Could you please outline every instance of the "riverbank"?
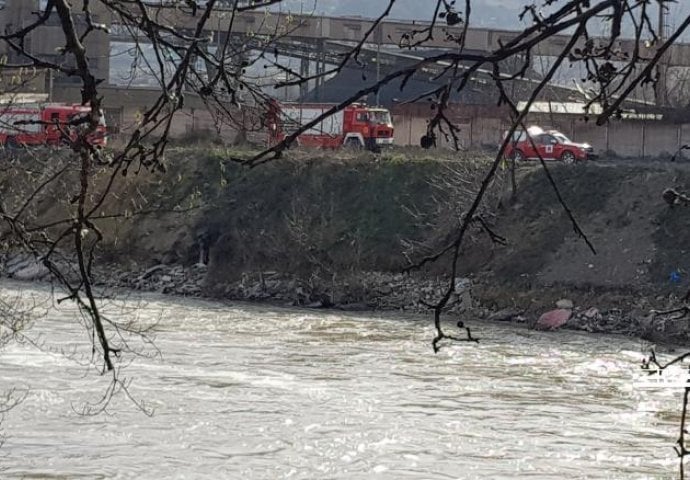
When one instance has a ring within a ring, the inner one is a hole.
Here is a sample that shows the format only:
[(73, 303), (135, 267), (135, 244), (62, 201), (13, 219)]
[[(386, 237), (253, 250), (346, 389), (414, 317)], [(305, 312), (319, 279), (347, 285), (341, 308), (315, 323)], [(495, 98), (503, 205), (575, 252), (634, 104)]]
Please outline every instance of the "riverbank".
[[(420, 314), (430, 314), (428, 305), (437, 302), (448, 288), (448, 280), (438, 277), (430, 278), (426, 275), (379, 272), (363, 272), (330, 278), (311, 277), (307, 280), (297, 276), (277, 272), (245, 273), (239, 280), (222, 284), (210, 283), (206, 280), (207, 267), (197, 264), (189, 268), (178, 265), (159, 265), (142, 272), (112, 272), (103, 286), (115, 286), (175, 295), (208, 297), (240, 301), (276, 303), (280, 305), (349, 311), (397, 311)], [(477, 278), (457, 277), (455, 281), (456, 292), (450, 300), (443, 319), (453, 325), (460, 319), (469, 324), (482, 321), (523, 324), (531, 328), (550, 330), (549, 326), (540, 324), (540, 316), (564, 305), (571, 313), (561, 328), (592, 333), (617, 334), (640, 338), (654, 342), (680, 344), (688, 342), (689, 322), (685, 319), (677, 321), (652, 313), (656, 309), (663, 311), (676, 307), (681, 300), (675, 295), (648, 297), (637, 292), (583, 290), (574, 288), (554, 288), (550, 290), (522, 292), (523, 296), (531, 295), (528, 308), (522, 307), (526, 302), (515, 302), (510, 307), (500, 306), (488, 292), (491, 288)]]
[[(159, 264), (142, 270), (122, 270), (120, 265), (101, 265), (96, 269), (94, 280), (99, 294), (109, 296), (121, 289), (134, 291), (151, 292), (179, 297), (218, 299), (325, 310), (387, 312), (395, 311), (418, 314), (430, 314), (428, 304), (434, 303), (445, 293), (448, 283), (441, 278), (429, 278), (423, 275), (376, 272), (363, 272), (346, 277), (327, 279), (313, 277), (306, 281), (298, 276), (274, 272), (244, 273), (239, 280), (219, 285), (207, 281), (208, 266), (199, 263), (188, 266)], [(442, 319), (452, 325), (459, 320), (475, 326), (484, 322), (522, 325), (532, 329), (550, 330), (548, 326), (540, 325), (540, 318), (543, 314), (563, 306), (570, 312), (569, 319), (558, 328), (591, 333), (624, 335), (667, 344), (681, 344), (687, 341), (688, 326), (686, 321), (671, 321), (652, 312), (652, 305), (664, 305), (669, 309), (678, 304), (678, 298), (633, 296), (630, 292), (578, 292), (573, 289), (557, 289), (542, 292), (538, 299), (533, 291), (530, 308), (501, 307), (486, 300), (490, 297), (477, 279), (462, 277), (455, 280), (456, 293), (451, 299)], [(9, 256), (0, 263), (0, 277), (31, 282), (51, 281), (47, 270), (25, 255)]]
[[(411, 150), (386, 152), (383, 156), (348, 152), (329, 157), (320, 152), (291, 152), (289, 158), (248, 171), (232, 160), (242, 153), (215, 148), (182, 148), (171, 150), (165, 172), (141, 172), (114, 182), (113, 189), (93, 219), (104, 239), (97, 246), (94, 280), (103, 288), (123, 288), (188, 296), (201, 296), (322, 308), (427, 312), (425, 304), (437, 302), (449, 282), (446, 256), (409, 276), (400, 273), (408, 264), (447, 246), (491, 159), (487, 156)], [(668, 165), (598, 165), (551, 166), (560, 192), (598, 254), (594, 255), (573, 229), (542, 170), (524, 165), (517, 174), (517, 195), (513, 197), (507, 171), (503, 169), (490, 188), (481, 214), (493, 231), (506, 238), (507, 245), (495, 244), (477, 222), (470, 230), (460, 256), (458, 276), (459, 296), (449, 304), (448, 319), (509, 321), (538, 326), (540, 316), (556, 308), (559, 299), (571, 305), (564, 328), (603, 333), (617, 333), (676, 343), (687, 341), (690, 324), (649, 313), (678, 306), (688, 287), (690, 224), (685, 207), (670, 208), (660, 195), (669, 185), (688, 192), (690, 184), (687, 168)], [(41, 189), (31, 210), (35, 224), (69, 217), (72, 206), (60, 188), (70, 190), (73, 179)], [(43, 180), (34, 173), (46, 165), (31, 158), (9, 164), (2, 188), (21, 205), (21, 197)], [(40, 266), (8, 249), (4, 256), (4, 275), (19, 279), (41, 278)], [(105, 183), (109, 169), (105, 166), (95, 173), (94, 188)], [(61, 158), (52, 158), (51, 168), (61, 168)], [(85, 231), (84, 243), (95, 241), (95, 236)]]

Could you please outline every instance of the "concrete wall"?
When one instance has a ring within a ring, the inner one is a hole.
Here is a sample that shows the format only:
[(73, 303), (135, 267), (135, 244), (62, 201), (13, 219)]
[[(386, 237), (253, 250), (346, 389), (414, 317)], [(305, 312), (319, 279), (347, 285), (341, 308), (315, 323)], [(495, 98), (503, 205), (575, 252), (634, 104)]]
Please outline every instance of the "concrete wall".
[(643, 145), (645, 149), (645, 156), (651, 155), (655, 155), (669, 156), (678, 151), (681, 145), (679, 144), (680, 130), (678, 125), (666, 125), (649, 122), (643, 125), (644, 131), (644, 138)]
[[(178, 112), (173, 118), (169, 133), (171, 138), (179, 138), (187, 136), (195, 136), (200, 139), (204, 138), (209, 139), (220, 138), (227, 142), (234, 142), (238, 135), (238, 129), (236, 125), (230, 125), (226, 123), (219, 123), (206, 109), (190, 108)], [(134, 131), (137, 126), (137, 120), (140, 116), (141, 108), (134, 106), (117, 108), (105, 108), (106, 117), (110, 130), (117, 135), (126, 135)], [(265, 133), (250, 131), (247, 135), (252, 142), (262, 144), (267, 141)]]
[(643, 129), (644, 123), (631, 123), (615, 122), (608, 125), (609, 139), (609, 147), (607, 151), (614, 152), (618, 155), (626, 157), (642, 157), (647, 149), (643, 147), (644, 136)]
[[(173, 117), (169, 133), (172, 139), (186, 137), (207, 140), (221, 139), (225, 142), (232, 143), (238, 140), (239, 128), (236, 124), (218, 123), (208, 110), (204, 108), (188, 108), (180, 111)], [(142, 108), (132, 105), (124, 107), (105, 107), (106, 120), (113, 140), (121, 139), (132, 133), (137, 127), (137, 121), (141, 114)], [(252, 126), (251, 122), (247, 122), (246, 138), (255, 144), (268, 145), (268, 139), (266, 133), (261, 131), (257, 132)]]
[[(611, 153), (619, 156), (640, 158), (667, 157), (677, 152), (682, 145), (690, 145), (690, 124), (676, 124), (662, 121), (642, 120), (612, 120), (609, 124), (599, 127), (592, 121), (586, 122), (576, 116), (548, 114), (533, 114), (528, 117), (525, 123), (560, 130), (575, 141), (590, 143), (599, 154)], [(458, 137), (461, 149), (497, 149), (503, 139), (504, 133), (510, 126), (509, 117), (504, 109), (495, 107), (473, 106), (460, 106), (447, 111), (448, 118), (459, 127)], [(110, 86), (100, 88), (103, 94), (108, 124), (123, 133), (131, 132), (136, 126), (137, 116), (156, 99), (150, 90), (124, 89)], [(226, 141), (233, 141), (237, 133), (237, 125), (218, 124), (197, 96), (188, 94), (185, 101), (186, 108), (177, 114), (172, 124), (171, 135), (175, 137), (197, 134), (207, 134), (218, 135)], [(434, 115), (427, 104), (397, 106), (391, 110), (395, 129), (395, 144), (400, 146), (419, 145), (421, 137), (427, 133), (428, 120)], [(61, 87), (55, 89), (53, 97), (55, 101), (80, 102), (79, 86)], [(437, 143), (439, 147), (451, 148), (453, 144), (440, 136)], [(250, 134), (250, 139), (261, 143), (266, 141), (264, 134)], [(681, 153), (682, 157), (690, 159), (690, 149)]]
[[(624, 157), (644, 158), (669, 157), (677, 152), (684, 145), (690, 145), (690, 124), (678, 124), (669, 122), (650, 120), (613, 120), (605, 126), (598, 126), (592, 121), (586, 121), (576, 116), (560, 114), (530, 114), (525, 121), (525, 125), (538, 125), (545, 129), (555, 129), (561, 131), (575, 141), (591, 144), (599, 154), (609, 154)], [(464, 106), (449, 110), (448, 117), (460, 127), (458, 135), (461, 148), (497, 148), (501, 143), (504, 133), (510, 127), (507, 111), (495, 108)], [(396, 145), (419, 145), (420, 137), (426, 133), (427, 120), (434, 114), (430, 109), (407, 105), (394, 110), (395, 140)], [(442, 147), (452, 147), (451, 143), (439, 137), (438, 145)], [(690, 158), (690, 150), (681, 152), (683, 158)]]
[(576, 141), (586, 142), (592, 145), (597, 152), (601, 153), (609, 151), (610, 147), (609, 143), (610, 133), (607, 128), (598, 126), (593, 122), (578, 122), (572, 121), (572, 128), (567, 134), (571, 138)]
[(428, 119), (422, 117), (403, 115), (393, 115), (393, 123), (395, 127), (395, 144), (400, 146), (413, 145), (419, 145), (421, 137), (425, 135), (427, 131)]
[[(558, 129), (575, 141), (590, 143), (598, 154), (638, 158), (666, 158), (677, 152), (682, 145), (690, 144), (690, 124), (675, 124), (647, 121), (615, 121), (606, 126), (599, 127), (592, 122), (577, 121), (569, 119), (553, 119), (549, 120), (533, 118), (528, 124)], [(509, 125), (508, 121), (501, 118), (480, 117), (452, 119), (461, 130), (457, 133), (461, 149), (491, 149), (498, 148)], [(176, 115), (171, 130), (172, 137), (209, 133), (217, 136), (218, 129), (212, 116), (204, 107), (186, 109)], [(427, 133), (428, 117), (394, 114), (393, 119), (395, 127), (395, 144), (399, 146), (419, 146), (420, 138)], [(109, 125), (120, 124), (123, 134), (134, 129), (136, 116), (141, 107), (129, 106), (124, 108), (107, 110)], [(237, 134), (237, 129), (230, 125), (220, 125), (220, 137), (227, 141), (232, 141)], [(439, 136), (437, 143), (440, 148), (453, 148), (452, 143)], [(251, 135), (252, 140), (261, 143), (265, 141), (264, 135)], [(690, 149), (681, 153), (680, 157), (690, 159)]]
[[(680, 142), (681, 146), (690, 145), (690, 124), (685, 124), (680, 126)], [(685, 158), (690, 158), (690, 154), (687, 150), (680, 153)]]
[[(115, 134), (126, 134), (132, 132), (136, 127), (142, 113), (153, 104), (157, 97), (156, 93), (146, 89), (124, 88), (105, 86), (98, 89), (103, 96), (103, 105), (109, 130)], [(212, 114), (208, 111), (202, 101), (196, 95), (188, 94), (185, 98), (185, 108), (176, 114), (173, 118), (169, 134), (174, 138), (195, 134), (206, 134), (219, 135), (225, 139), (234, 139), (238, 129), (236, 125), (222, 124), (218, 125)], [(79, 86), (71, 86), (59, 85), (53, 93), (53, 100), (58, 102), (77, 103), (81, 102), (81, 96)], [(238, 112), (237, 119), (242, 117)], [(246, 124), (252, 123), (249, 119)]]

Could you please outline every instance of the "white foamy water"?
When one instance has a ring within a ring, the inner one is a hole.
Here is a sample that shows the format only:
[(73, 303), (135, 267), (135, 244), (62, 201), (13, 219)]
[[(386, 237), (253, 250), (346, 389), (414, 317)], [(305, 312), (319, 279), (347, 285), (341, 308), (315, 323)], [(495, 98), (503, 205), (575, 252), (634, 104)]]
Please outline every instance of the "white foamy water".
[[(448, 346), (435, 356), (429, 344), (433, 334), (429, 318), (341, 314), (196, 301), (150, 296), (145, 303), (129, 301), (127, 313), (144, 321), (157, 321), (155, 344), (162, 355), (136, 358), (121, 371), (132, 381), (131, 393), (155, 409), (154, 417), (146, 417), (128, 400), (119, 395), (102, 415), (84, 416), (77, 414), (86, 403), (99, 399), (110, 381), (82, 364), (90, 358), (89, 340), (70, 308), (52, 309), (48, 317), (37, 321), (29, 334), (43, 333), (43, 349), (15, 342), (0, 353), (0, 390), (15, 388), (27, 391), (25, 401), (3, 417), (4, 444), (0, 449), (0, 478), (271, 479), (555, 479), (560, 478), (623, 479), (676, 478), (677, 462), (673, 449), (679, 417), (680, 390), (639, 390), (641, 343), (627, 339), (571, 333), (543, 333), (492, 325), (475, 325), (481, 344)], [(18, 286), (7, 284), (0, 294), (12, 294)], [(48, 293), (32, 290), (41, 299)]]

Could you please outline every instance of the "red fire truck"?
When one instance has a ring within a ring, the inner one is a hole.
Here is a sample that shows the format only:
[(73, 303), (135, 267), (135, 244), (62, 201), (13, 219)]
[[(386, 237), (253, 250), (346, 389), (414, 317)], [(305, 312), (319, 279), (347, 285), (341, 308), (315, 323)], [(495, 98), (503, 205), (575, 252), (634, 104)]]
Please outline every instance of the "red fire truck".
[[(387, 109), (369, 106), (362, 104), (352, 104), (318, 123), (298, 136), (296, 140), (298, 145), (310, 147), (335, 148), (343, 146), (355, 148), (366, 148), (370, 150), (376, 150), (385, 145), (393, 145), (394, 131), (390, 113)], [(276, 143), (282, 141), (300, 127), (315, 119), (332, 108), (334, 104), (296, 104), (284, 103), (280, 104), (276, 102), (269, 110), (268, 126), (271, 140)]]
[[(60, 145), (76, 139), (80, 129), (86, 128), (87, 124), (79, 121), (90, 115), (91, 110), (88, 106), (54, 103), (45, 104), (15, 104), (0, 105), (0, 145), (10, 148), (15, 148), (23, 146)], [(105, 146), (107, 140), (105, 119), (102, 113), (99, 118), (99, 123), (95, 131), (88, 134), (87, 139), (92, 145)]]

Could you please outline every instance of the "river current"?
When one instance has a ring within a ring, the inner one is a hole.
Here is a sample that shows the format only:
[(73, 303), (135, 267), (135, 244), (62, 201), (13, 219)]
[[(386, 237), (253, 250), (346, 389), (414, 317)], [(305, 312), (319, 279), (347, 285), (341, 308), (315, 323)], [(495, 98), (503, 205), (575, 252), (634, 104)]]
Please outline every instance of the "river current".
[[(13, 388), (26, 396), (21, 404), (5, 414), (0, 425), (5, 440), (0, 449), (0, 478), (273, 479), (626, 479), (677, 478), (677, 460), (672, 448), (677, 436), (681, 391), (670, 388), (648, 390), (639, 383), (645, 379), (639, 367), (645, 345), (639, 341), (619, 337), (560, 332), (547, 333), (493, 324), (475, 324), (479, 344), (448, 345), (435, 355), (429, 346), (433, 335), (430, 317), (401, 315), (348, 314), (146, 296), (105, 307), (144, 322), (155, 322), (155, 348), (143, 345), (143, 352), (160, 354), (131, 358), (122, 367), (121, 376), (131, 380), (130, 393), (155, 411), (149, 418), (122, 394), (115, 397), (105, 412), (92, 416), (81, 415), (82, 408), (102, 396), (110, 381), (82, 364), (90, 356), (90, 342), (69, 306), (48, 306), (48, 315), (35, 321), (26, 334), (41, 346), (12, 342), (0, 352), (0, 392)], [(46, 290), (23, 290), (22, 298), (46, 299)], [(2, 297), (14, 296), (23, 288), (13, 284), (0, 289)]]

